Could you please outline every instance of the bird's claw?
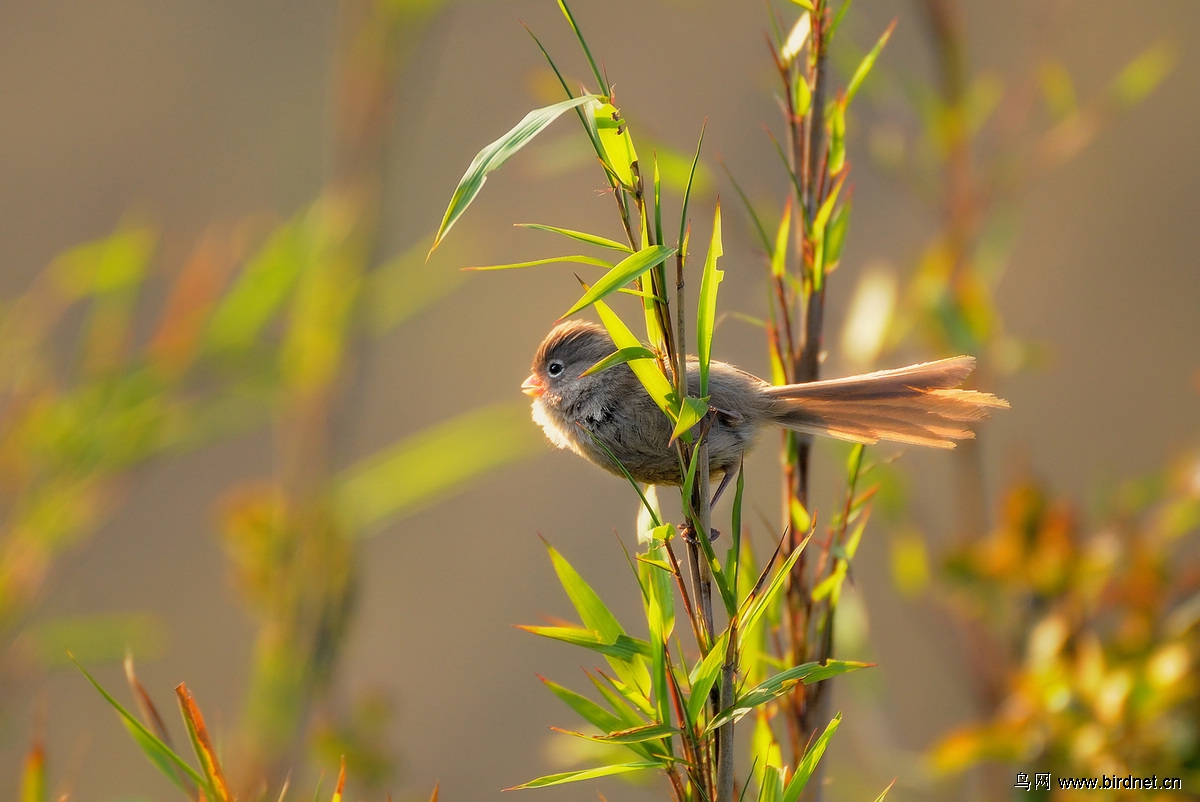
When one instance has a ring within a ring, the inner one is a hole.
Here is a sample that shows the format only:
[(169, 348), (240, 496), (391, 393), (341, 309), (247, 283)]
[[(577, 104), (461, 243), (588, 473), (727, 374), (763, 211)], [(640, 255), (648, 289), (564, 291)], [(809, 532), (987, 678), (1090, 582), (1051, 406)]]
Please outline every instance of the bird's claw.
[[(680, 529), (680, 534), (684, 541), (695, 546), (699, 542), (695, 536), (695, 527), (689, 522), (682, 525)], [(709, 542), (715, 542), (720, 536), (721, 532), (713, 527), (710, 531)]]

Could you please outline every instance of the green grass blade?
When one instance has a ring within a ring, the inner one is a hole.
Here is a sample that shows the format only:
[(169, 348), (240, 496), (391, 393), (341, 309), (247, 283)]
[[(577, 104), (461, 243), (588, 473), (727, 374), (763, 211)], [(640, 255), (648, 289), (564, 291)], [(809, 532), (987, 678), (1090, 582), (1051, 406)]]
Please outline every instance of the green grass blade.
[(724, 252), (721, 231), (721, 213), (719, 199), (715, 209), (712, 236), (702, 275), (696, 326), (700, 377), (699, 396), (708, 397), (708, 384), (713, 332), (715, 325), (718, 287), (723, 278), (724, 271), (716, 269), (717, 262)]
[(782, 802), (798, 802), (801, 793), (814, 772), (817, 764), (823, 755), (833, 735), (837, 730), (841, 720), (841, 713), (837, 713), (831, 720), (823, 732), (809, 747), (784, 791)]
[(515, 226), (556, 233), (581, 242), (633, 254), (633, 249), (626, 244), (596, 235), (537, 223), (520, 223)]
[(127, 710), (92, 677), (77, 661), (76, 667), (119, 715), (136, 742), (150, 761), (157, 767), (178, 787), (186, 793), (193, 791), (183, 784), (174, 769), (181, 771), (204, 790), (209, 799), (219, 799), (218, 795), (205, 778), (148, 729), (139, 719)]
[(539, 439), (528, 423), (528, 406), (521, 402), (500, 404), (472, 411), (430, 427), (381, 450), (345, 470), (335, 479), (334, 496), (338, 511), (350, 528), (359, 533), (413, 513), (462, 487), (467, 481), (495, 468), (536, 453), (539, 447)]
[(704, 121), (700, 135), (691, 165), (683, 195), (679, 233), (677, 243), (679, 247), (683, 245), (687, 223), (687, 212), (690, 199), (690, 195), (695, 177), (705, 133), (707, 120)]
[[(526, 30), (533, 39), (557, 78), (568, 99), (576, 97), (551, 56), (538, 38), (528, 26), (521, 23)], [(597, 158), (602, 158), (600, 146), (594, 127), (594, 121), (580, 109), (576, 107), (575, 112), (586, 132)], [(610, 184), (615, 190), (615, 184), (610, 180)]]
[(456, 188), (436, 234), (429, 253), (433, 251), (477, 196), (490, 172), (498, 168), (509, 158), (520, 150), (564, 112), (596, 100), (593, 95), (584, 95), (531, 111), (513, 128), (481, 150), (473, 160)]
[(504, 790), (514, 790), (547, 787), (619, 774), (650, 769), (660, 769), (665, 764), (661, 761), (621, 764), (615, 764), (591, 769), (579, 770), (544, 776), (524, 784)]
[(602, 299), (645, 273), (654, 265), (668, 258), (676, 251), (672, 248), (659, 245), (649, 247), (634, 253), (624, 259), (588, 289), (580, 299), (560, 317), (566, 318)]
[(572, 13), (564, 0), (558, 0), (559, 7), (575, 35), (587, 59), (598, 85), (603, 91), (606, 96), (611, 96), (611, 90), (603, 75), (599, 69)]
[(756, 233), (765, 253), (773, 253), (772, 243), (760, 218), (740, 184), (733, 176), (726, 165), (722, 161), (722, 166), (748, 214), (753, 224)]

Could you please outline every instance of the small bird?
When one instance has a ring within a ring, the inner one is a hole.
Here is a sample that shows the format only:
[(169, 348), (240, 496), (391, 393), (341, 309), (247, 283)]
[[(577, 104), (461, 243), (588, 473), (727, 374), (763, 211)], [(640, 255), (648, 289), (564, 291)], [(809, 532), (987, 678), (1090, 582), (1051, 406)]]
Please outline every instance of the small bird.
[[(1008, 408), (1008, 402), (991, 394), (957, 388), (975, 367), (974, 357), (962, 356), (844, 378), (776, 386), (726, 363), (712, 360), (709, 375), (709, 404), (712, 417), (707, 436), (711, 476), (723, 478), (713, 497), (713, 504), (760, 433), (766, 426), (778, 426), (803, 434), (818, 434), (864, 444), (885, 441), (953, 449), (955, 441), (975, 437), (968, 424), (988, 417), (990, 408)], [(608, 471), (622, 476), (614, 456), (636, 481), (649, 484), (680, 485), (679, 461), (670, 443), (673, 427), (626, 363), (586, 376), (580, 374), (617, 350), (609, 334), (597, 324), (575, 319), (555, 325), (536, 351), (531, 374), (520, 387), (534, 398), (532, 416), (553, 444), (572, 451)], [(699, 392), (699, 362), (689, 356), (687, 364), (689, 393)]]

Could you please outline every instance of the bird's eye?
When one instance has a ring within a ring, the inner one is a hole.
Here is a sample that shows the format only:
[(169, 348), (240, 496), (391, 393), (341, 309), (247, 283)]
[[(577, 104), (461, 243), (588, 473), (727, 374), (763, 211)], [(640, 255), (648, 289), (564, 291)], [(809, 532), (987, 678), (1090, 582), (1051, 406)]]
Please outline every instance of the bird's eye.
[(554, 361), (549, 363), (547, 370), (548, 374), (552, 377), (556, 377), (560, 375), (564, 368), (563, 363), (556, 361)]

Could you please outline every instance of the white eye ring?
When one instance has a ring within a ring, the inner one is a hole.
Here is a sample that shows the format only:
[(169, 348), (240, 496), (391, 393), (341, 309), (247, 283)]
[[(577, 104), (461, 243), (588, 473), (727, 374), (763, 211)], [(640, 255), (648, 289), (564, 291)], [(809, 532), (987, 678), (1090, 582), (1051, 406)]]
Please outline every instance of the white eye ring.
[(549, 363), (547, 370), (548, 374), (552, 377), (556, 377), (563, 372), (563, 366), (562, 362), (554, 361)]

